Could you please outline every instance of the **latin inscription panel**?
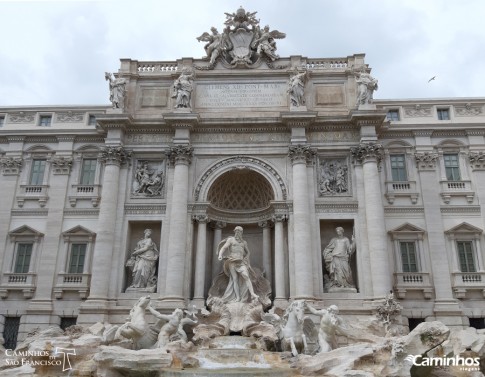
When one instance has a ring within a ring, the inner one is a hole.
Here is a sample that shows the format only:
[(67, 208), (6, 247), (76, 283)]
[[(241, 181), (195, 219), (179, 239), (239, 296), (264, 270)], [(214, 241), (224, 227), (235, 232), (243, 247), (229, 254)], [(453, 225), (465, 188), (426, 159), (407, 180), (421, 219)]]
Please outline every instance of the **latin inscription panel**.
[(287, 87), (286, 82), (273, 82), (243, 83), (234, 83), (212, 84), (198, 83), (196, 90), (195, 108), (242, 108), (247, 107), (251, 108), (278, 107), (287, 107), (288, 103), (286, 91)]

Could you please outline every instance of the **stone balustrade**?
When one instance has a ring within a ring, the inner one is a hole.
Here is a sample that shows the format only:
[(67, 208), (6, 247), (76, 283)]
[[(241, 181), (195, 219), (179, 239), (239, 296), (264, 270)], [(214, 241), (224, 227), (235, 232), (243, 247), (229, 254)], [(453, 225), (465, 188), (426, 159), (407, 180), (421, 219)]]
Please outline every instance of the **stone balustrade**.
[(61, 299), (64, 293), (68, 291), (74, 292), (78, 293), (81, 299), (85, 299), (87, 297), (90, 285), (90, 281), (91, 275), (86, 273), (59, 273), (57, 276), (57, 280), (56, 284), (54, 288), (54, 294), (57, 299)]
[(472, 203), (475, 197), (475, 193), (472, 188), (471, 180), (454, 181), (442, 180), (440, 182), (441, 196), (446, 204), (450, 203), (451, 199), (453, 196), (457, 197), (461, 196), (466, 198), (468, 203)]
[(4, 273), (0, 282), (0, 298), (7, 298), (10, 291), (22, 291), (25, 298), (31, 298), (35, 291), (37, 273)]
[(394, 289), (396, 293), (398, 298), (404, 299), (408, 291), (421, 291), (426, 299), (431, 299), (433, 291), (431, 280), (430, 273), (426, 272), (395, 272), (394, 275)]

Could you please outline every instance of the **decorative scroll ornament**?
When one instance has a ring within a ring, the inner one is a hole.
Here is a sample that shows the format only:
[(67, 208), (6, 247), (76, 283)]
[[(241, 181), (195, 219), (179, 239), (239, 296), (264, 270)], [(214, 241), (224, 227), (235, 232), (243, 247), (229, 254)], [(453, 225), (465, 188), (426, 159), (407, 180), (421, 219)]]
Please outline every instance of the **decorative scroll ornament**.
[(8, 117), (9, 122), (14, 123), (30, 123), (34, 121), (35, 117), (35, 113), (26, 113), (22, 111), (21, 112), (15, 113), (10, 113)]
[(479, 151), (481, 152), (470, 152), (468, 156), (471, 166), (475, 169), (485, 169), (485, 152)]
[(423, 170), (434, 170), (436, 167), (437, 162), (439, 158), (439, 154), (437, 153), (425, 152), (421, 153), (415, 153), (415, 157), (418, 169)]
[(191, 162), (193, 154), (193, 147), (190, 145), (177, 145), (171, 147), (167, 154), (170, 161), (172, 165), (177, 165), (175, 164), (181, 163), (189, 165)]
[(72, 157), (56, 156), (54, 156), (50, 161), (52, 165), (54, 170), (54, 174), (69, 174), (72, 166), (73, 161)]
[(18, 174), (22, 166), (23, 162), (22, 158), (20, 157), (5, 157), (0, 159), (0, 167), (2, 168), (4, 175), (14, 174)]
[(382, 156), (383, 154), (382, 149), (382, 145), (377, 143), (363, 143), (358, 146), (350, 148), (351, 154), (355, 161), (362, 163), (369, 159), (376, 159), (379, 165), (382, 160)]
[(226, 16), (225, 27), (221, 34), (215, 27), (211, 27), (211, 33), (205, 32), (200, 36), (196, 38), (199, 42), (207, 42), (204, 47), (206, 54), (204, 58), (209, 61), (209, 65), (205, 67), (195, 67), (198, 69), (213, 69), (218, 61), (220, 61), (229, 68), (238, 68), (243, 67), (252, 68), (258, 66), (261, 61), (265, 60), (270, 68), (276, 68), (272, 63), (280, 58), (276, 53), (276, 43), (275, 39), (281, 39), (287, 36), (277, 30), (270, 31), (270, 26), (265, 26), (262, 30), (259, 24), (259, 20), (255, 18), (256, 12), (247, 12), (241, 7), (234, 13), (225, 13)]
[(312, 148), (308, 145), (304, 145), (300, 144), (293, 146), (289, 146), (289, 151), (288, 155), (291, 160), (293, 164), (300, 163), (304, 163), (308, 164), (312, 163), (316, 153), (315, 149)]
[(459, 116), (476, 116), (481, 114), (482, 112), (482, 106), (473, 107), (470, 103), (466, 103), (464, 107), (455, 107), (456, 113)]
[(423, 107), (417, 103), (414, 107), (405, 107), (404, 110), (406, 116), (411, 117), (422, 117), (431, 116), (431, 107), (427, 106)]
[(132, 152), (127, 150), (122, 146), (107, 146), (102, 149), (101, 154), (100, 160), (106, 164), (115, 164), (119, 165), (124, 164), (131, 155)]
[(75, 113), (71, 111), (67, 111), (69, 112), (61, 113), (57, 113), (57, 121), (62, 122), (82, 122), (84, 118), (84, 113)]

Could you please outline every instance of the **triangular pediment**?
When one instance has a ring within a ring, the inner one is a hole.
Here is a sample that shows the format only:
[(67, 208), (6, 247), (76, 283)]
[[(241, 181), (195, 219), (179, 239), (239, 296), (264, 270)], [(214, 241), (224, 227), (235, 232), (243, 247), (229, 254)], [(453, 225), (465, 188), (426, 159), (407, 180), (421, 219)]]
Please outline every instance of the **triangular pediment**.
[(464, 222), (450, 229), (445, 232), (446, 234), (457, 233), (471, 233), (475, 234), (477, 233), (482, 234), (483, 230), (470, 224), (466, 222)]
[(391, 230), (388, 232), (392, 234), (395, 233), (415, 233), (413, 234), (420, 233), (425, 233), (425, 230), (410, 223), (405, 223), (392, 230)]
[(97, 234), (93, 232), (86, 228), (82, 226), (78, 225), (62, 233), (63, 237), (70, 236), (88, 236), (93, 237)]
[(9, 232), (9, 236), (16, 236), (14, 237), (23, 236), (33, 236), (40, 237), (44, 236), (44, 234), (26, 225), (24, 225), (20, 227), (13, 230)]

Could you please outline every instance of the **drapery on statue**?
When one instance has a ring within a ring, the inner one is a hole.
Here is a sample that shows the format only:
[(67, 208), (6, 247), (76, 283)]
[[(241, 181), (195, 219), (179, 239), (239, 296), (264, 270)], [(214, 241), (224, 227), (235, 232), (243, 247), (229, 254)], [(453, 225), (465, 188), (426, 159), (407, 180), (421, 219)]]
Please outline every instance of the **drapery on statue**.
[(306, 71), (299, 73), (297, 69), (295, 69), (295, 73), (290, 79), (288, 85), (287, 93), (288, 93), (290, 97), (290, 101), (291, 105), (297, 107), (305, 105), (304, 92), (304, 88), (305, 84), (304, 81), (307, 73)]
[(250, 278), (250, 272), (252, 272), (249, 262), (249, 250), (246, 241), (242, 239), (243, 227), (237, 226), (234, 230), (235, 234), (234, 237), (229, 237), (220, 243), (224, 245), (220, 249), (218, 255), (219, 260), (224, 260), (224, 272), (229, 278), (229, 282), (222, 298), (224, 302), (246, 302), (258, 299), (258, 295), (254, 292), (253, 285)]
[(351, 288), (355, 288), (353, 281), (351, 268), (349, 262), (351, 257), (355, 251), (355, 239), (353, 235), (351, 241), (343, 235), (345, 230), (341, 227), (336, 228), (337, 237), (334, 237), (322, 252), (327, 271), (329, 274), (329, 288), (336, 287)]
[(181, 74), (175, 81), (173, 85), (173, 91), (172, 98), (176, 98), (175, 108), (190, 108), (191, 94), (193, 90), (193, 86), (194, 74), (190, 68), (184, 67)]
[(125, 105), (126, 79), (122, 78), (114, 78), (112, 74), (113, 73), (105, 72), (105, 78), (109, 83), (110, 96), (109, 99), (114, 109), (118, 108), (123, 110)]
[(363, 66), (361, 72), (355, 72), (356, 79), (356, 83), (358, 84), (357, 96), (357, 100), (356, 104), (357, 106), (361, 105), (372, 104), (373, 102), (373, 92), (378, 89), (378, 80), (373, 78), (369, 73), (368, 74)]
[(282, 33), (277, 30), (270, 31), (268, 24), (261, 31), (259, 27), (256, 28), (256, 39), (252, 42), (251, 47), (256, 47), (256, 52), (260, 55), (265, 55), (272, 61), (279, 59), (279, 55), (276, 54), (276, 43), (275, 39), (281, 39), (285, 38), (286, 34)]
[(148, 163), (144, 163), (139, 165), (136, 171), (132, 189), (132, 194), (136, 195), (155, 196), (160, 195), (164, 184), (163, 171), (150, 171)]
[(132, 276), (133, 280), (130, 288), (147, 288), (154, 287), (156, 282), (155, 271), (156, 273), (156, 263), (159, 256), (159, 252), (157, 246), (151, 238), (152, 230), (147, 228), (144, 232), (144, 237), (137, 244), (130, 258), (126, 263), (127, 267), (132, 268)]
[(331, 351), (333, 349), (337, 348), (337, 334), (342, 331), (343, 331), (340, 318), (337, 315), (339, 312), (338, 306), (334, 305), (329, 306), (328, 309), (324, 309), (318, 310), (316, 309), (306, 302), (305, 303), (306, 308), (313, 314), (321, 317), (319, 330), (318, 333), (318, 339), (319, 349), (318, 353), (322, 353)]

